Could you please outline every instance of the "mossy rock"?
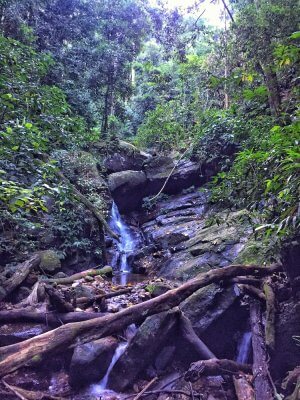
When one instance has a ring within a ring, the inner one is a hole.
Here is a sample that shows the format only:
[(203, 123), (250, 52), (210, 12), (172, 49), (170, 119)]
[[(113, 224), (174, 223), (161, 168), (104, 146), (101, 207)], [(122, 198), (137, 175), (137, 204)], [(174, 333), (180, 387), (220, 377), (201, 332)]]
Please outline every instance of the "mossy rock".
[(40, 251), (41, 262), (40, 263), (40, 267), (43, 271), (48, 272), (52, 272), (61, 268), (61, 261), (58, 255), (55, 251), (51, 250)]

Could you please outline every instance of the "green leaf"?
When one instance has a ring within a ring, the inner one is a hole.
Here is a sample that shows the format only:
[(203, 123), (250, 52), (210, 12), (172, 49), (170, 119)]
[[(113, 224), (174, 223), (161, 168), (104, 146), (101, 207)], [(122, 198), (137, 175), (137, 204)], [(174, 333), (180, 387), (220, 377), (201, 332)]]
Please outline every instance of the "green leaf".
[(293, 33), (290, 37), (290, 39), (294, 39), (292, 40), (296, 39), (300, 39), (300, 31), (297, 31)]

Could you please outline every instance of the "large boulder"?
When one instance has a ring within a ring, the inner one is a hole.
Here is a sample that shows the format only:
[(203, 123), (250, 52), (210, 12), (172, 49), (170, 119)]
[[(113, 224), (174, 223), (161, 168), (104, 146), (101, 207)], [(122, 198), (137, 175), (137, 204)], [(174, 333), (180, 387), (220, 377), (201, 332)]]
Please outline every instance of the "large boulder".
[(178, 311), (171, 310), (147, 318), (145, 322), (140, 327), (123, 354), (119, 359), (111, 371), (108, 382), (108, 387), (118, 392), (122, 392), (133, 384), (138, 376), (154, 361), (158, 353), (164, 346), (174, 329), (177, 323), (177, 319)]
[(144, 162), (148, 160), (150, 156), (147, 154), (138, 150), (136, 147), (131, 144), (124, 141), (118, 141), (117, 151), (116, 151), (111, 154), (107, 155), (104, 161), (104, 165), (109, 173), (118, 172), (128, 170), (135, 170), (139, 171), (142, 170)]
[(131, 211), (139, 207), (145, 194), (145, 189), (147, 181), (145, 173), (142, 171), (138, 171), (128, 170), (110, 174), (108, 178), (108, 182), (109, 188), (114, 199), (121, 213), (122, 212), (127, 211)]
[(118, 345), (118, 340), (110, 336), (102, 339), (96, 340), (76, 347), (72, 357), (69, 373), (69, 377), (70, 385), (74, 388), (78, 388), (90, 384), (90, 383), (99, 381), (104, 377), (113, 357), (115, 351)]
[[(145, 167), (148, 183), (148, 195), (155, 194), (162, 188), (167, 178), (168, 180), (163, 191), (165, 194), (175, 194), (194, 185), (198, 186), (206, 180), (200, 178), (200, 168), (199, 164), (186, 160), (182, 160), (176, 165), (176, 160), (174, 160), (170, 157), (164, 156), (156, 156), (146, 162)], [(176, 168), (174, 170), (175, 164)]]

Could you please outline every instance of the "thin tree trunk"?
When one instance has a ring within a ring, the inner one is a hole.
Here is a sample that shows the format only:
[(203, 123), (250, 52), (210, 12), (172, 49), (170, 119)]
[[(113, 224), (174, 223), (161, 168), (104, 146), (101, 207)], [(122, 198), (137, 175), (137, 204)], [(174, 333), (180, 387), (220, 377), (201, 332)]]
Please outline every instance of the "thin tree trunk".
[(263, 333), (262, 322), (262, 316), (261, 307), (259, 301), (253, 300), (250, 305), (250, 319), (252, 334), (253, 360), (253, 372), (254, 378), (255, 400), (272, 400), (274, 399), (272, 386), (270, 380), (269, 375), (270, 377), (268, 366), (268, 357)]

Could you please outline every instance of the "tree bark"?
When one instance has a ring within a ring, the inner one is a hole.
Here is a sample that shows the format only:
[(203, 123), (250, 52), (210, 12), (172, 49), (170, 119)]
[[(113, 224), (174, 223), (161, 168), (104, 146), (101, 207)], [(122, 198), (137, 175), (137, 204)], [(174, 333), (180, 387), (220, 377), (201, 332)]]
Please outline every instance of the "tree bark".
[(30, 259), (21, 264), (17, 265), (16, 270), (12, 277), (6, 280), (1, 288), (0, 293), (0, 302), (4, 299), (26, 279), (29, 274), (33, 269), (39, 265), (40, 261), (40, 257), (38, 254), (34, 254)]
[(50, 285), (45, 285), (45, 290), (49, 298), (49, 301), (52, 307), (59, 313), (65, 313), (72, 312), (74, 311), (74, 307), (64, 299), (62, 295)]
[(265, 276), (281, 269), (280, 265), (274, 265), (270, 267), (266, 267), (237, 265), (233, 265), (227, 267), (211, 270), (200, 275), (196, 278), (189, 281), (177, 288), (169, 291), (157, 297), (123, 310), (113, 315), (107, 315), (91, 320), (78, 323), (70, 323), (20, 343), (0, 348), (0, 376), (3, 376), (19, 368), (30, 361), (34, 356), (53, 351), (63, 347), (64, 348), (78, 342), (88, 342), (106, 336), (119, 331), (131, 324), (143, 321), (149, 316), (175, 307), (197, 290), (212, 283), (214, 283), (240, 275), (246, 275), (253, 274), (259, 276)]
[(197, 335), (195, 332), (189, 319), (182, 313), (180, 319), (180, 329), (183, 336), (191, 345), (194, 349), (195, 351), (201, 359), (209, 360), (210, 359), (215, 359), (216, 357), (209, 349), (205, 344)]
[(252, 334), (253, 360), (253, 371), (254, 379), (255, 399), (258, 400), (272, 400), (274, 399), (272, 387), (269, 376), (270, 376), (268, 366), (268, 357), (264, 338), (263, 334), (262, 321), (262, 315), (260, 303), (255, 300), (250, 303), (250, 319)]
[(242, 374), (238, 375), (240, 376), (234, 376), (233, 379), (236, 395), (238, 399), (239, 400), (255, 400), (255, 396), (253, 388), (250, 382), (248, 381), (253, 377), (248, 375)]
[(78, 280), (89, 276), (93, 277), (94, 276), (112, 275), (112, 268), (108, 266), (107, 266), (100, 269), (91, 269), (74, 274), (68, 277), (62, 278), (57, 278), (45, 279), (44, 282), (49, 283), (53, 283), (65, 285), (66, 284), (71, 284), (76, 280)]
[(65, 324), (73, 322), (81, 322), (101, 317), (105, 314), (93, 312), (70, 312), (66, 313), (48, 312), (44, 312), (46, 313), (32, 311), (20, 310), (11, 310), (9, 311), (0, 311), (0, 323), (32, 322), (43, 323), (43, 324), (56, 327)]
[(85, 297), (83, 297), (76, 299), (76, 304), (79, 305), (83, 305), (86, 307), (90, 306), (95, 302), (99, 302), (103, 299), (107, 299), (115, 297), (126, 294), (132, 292), (133, 288), (131, 287), (129, 288), (123, 289), (113, 292), (98, 295), (91, 298)]
[(233, 375), (238, 374), (241, 372), (248, 373), (252, 373), (251, 365), (243, 364), (238, 363), (234, 361), (226, 359), (219, 359), (213, 358), (215, 359), (203, 360), (192, 363), (189, 369), (185, 374), (184, 379), (191, 382), (196, 382), (202, 375), (208, 376), (229, 375)]
[(273, 352), (275, 348), (275, 330), (276, 308), (276, 300), (274, 291), (272, 287), (271, 280), (267, 279), (264, 285), (264, 290), (266, 301), (266, 311), (265, 334), (265, 338), (267, 347)]

